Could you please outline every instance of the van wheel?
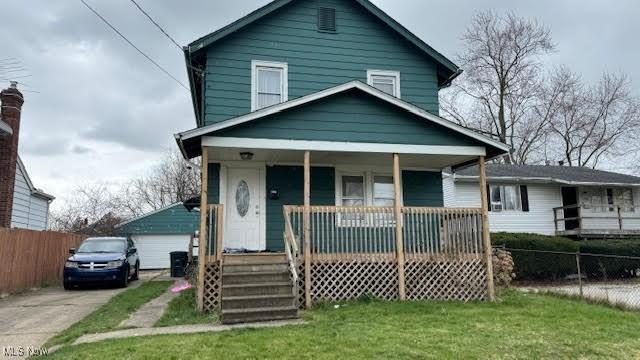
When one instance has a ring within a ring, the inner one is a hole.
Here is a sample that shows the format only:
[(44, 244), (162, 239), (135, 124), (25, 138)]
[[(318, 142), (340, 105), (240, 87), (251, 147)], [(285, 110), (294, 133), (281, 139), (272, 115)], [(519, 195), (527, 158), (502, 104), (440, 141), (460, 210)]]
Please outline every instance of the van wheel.
[(125, 288), (128, 286), (129, 276), (129, 270), (127, 269), (124, 271), (126, 272), (124, 277), (123, 278), (120, 282), (120, 284), (119, 284), (121, 288)]

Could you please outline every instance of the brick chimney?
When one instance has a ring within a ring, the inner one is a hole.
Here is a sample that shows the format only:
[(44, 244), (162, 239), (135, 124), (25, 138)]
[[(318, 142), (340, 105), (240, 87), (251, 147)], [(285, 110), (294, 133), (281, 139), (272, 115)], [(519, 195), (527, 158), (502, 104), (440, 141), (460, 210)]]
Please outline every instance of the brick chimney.
[(9, 88), (5, 89), (0, 92), (0, 119), (12, 128), (13, 134), (5, 137), (0, 137), (0, 227), (10, 228), (12, 211), (17, 159), (21, 111), (24, 100), (22, 94), (17, 88), (17, 82), (11, 82)]

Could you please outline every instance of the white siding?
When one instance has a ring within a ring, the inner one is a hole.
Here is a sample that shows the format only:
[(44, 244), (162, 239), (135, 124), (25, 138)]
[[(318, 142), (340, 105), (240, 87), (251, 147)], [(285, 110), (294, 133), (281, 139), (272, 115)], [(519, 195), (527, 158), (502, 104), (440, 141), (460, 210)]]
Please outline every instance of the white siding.
[(29, 187), (27, 179), (20, 166), (16, 166), (16, 176), (15, 180), (11, 227), (21, 228), (35, 230), (46, 230), (48, 225), (49, 201), (33, 195)]
[(442, 180), (443, 188), (443, 201), (444, 207), (455, 207), (456, 202), (455, 201), (455, 197), (456, 191), (454, 180), (452, 175), (445, 175), (443, 172), (443, 182)]
[[(515, 211), (489, 212), (490, 230), (493, 232), (513, 232), (536, 233), (548, 235), (555, 235), (555, 230), (553, 212), (553, 208), (562, 206), (561, 193), (560, 187), (556, 185), (527, 184), (530, 212)], [(454, 207), (481, 207), (479, 183), (456, 182), (454, 191), (455, 201)]]

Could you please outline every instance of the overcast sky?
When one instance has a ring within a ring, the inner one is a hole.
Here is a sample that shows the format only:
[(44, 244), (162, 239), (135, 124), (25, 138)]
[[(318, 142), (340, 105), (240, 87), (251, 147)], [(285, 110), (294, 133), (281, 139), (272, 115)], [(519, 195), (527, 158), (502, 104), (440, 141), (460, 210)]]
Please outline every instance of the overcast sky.
[[(172, 134), (196, 126), (188, 92), (153, 66), (120, 38), (77, 0), (0, 0), (3, 4), (0, 16), (0, 58), (15, 57), (21, 61), (32, 76), (23, 78), (25, 95), (20, 138), (20, 154), (36, 186), (56, 196), (58, 205), (79, 185), (100, 181), (113, 184), (146, 172), (167, 148), (175, 146)], [(520, 16), (536, 18), (551, 28), (558, 52), (549, 59), (549, 66), (567, 64), (586, 79), (595, 81), (603, 71), (623, 71), (630, 75), (636, 87), (640, 86), (640, 49), (637, 42), (640, 31), (640, 3), (636, 0), (549, 0), (527, 1), (499, 0), (374, 0), (377, 5), (440, 52), (453, 59), (461, 49), (460, 37), (473, 13), (478, 10), (513, 11)], [(138, 0), (140, 4), (182, 45), (231, 22), (269, 1), (263, 0), (219, 1)], [(86, 0), (125, 35), (181, 81), (187, 83), (183, 55), (127, 0)], [(0, 82), (2, 89), (7, 87), (7, 82)]]

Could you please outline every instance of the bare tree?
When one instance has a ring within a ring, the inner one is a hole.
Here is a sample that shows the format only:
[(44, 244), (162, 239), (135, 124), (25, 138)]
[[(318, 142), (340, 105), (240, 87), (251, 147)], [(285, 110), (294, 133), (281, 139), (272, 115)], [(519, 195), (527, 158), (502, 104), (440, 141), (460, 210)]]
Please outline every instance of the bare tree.
[(549, 29), (533, 20), (523, 19), (511, 13), (501, 16), (491, 12), (483, 12), (475, 15), (462, 39), (466, 46), (466, 51), (458, 57), (465, 71), (460, 81), (444, 94), (441, 102), (443, 114), (464, 125), (492, 135), (518, 150), (513, 154), (504, 158), (506, 162), (526, 162), (543, 137), (547, 119), (531, 116), (537, 107), (540, 112), (539, 95), (541, 88), (541, 56), (552, 52), (554, 48)]
[(604, 74), (596, 86), (585, 86), (579, 76), (564, 68), (558, 71), (551, 77), (550, 86), (561, 90), (554, 113), (550, 122), (553, 144), (557, 144), (557, 156), (571, 166), (585, 166), (596, 167), (604, 158), (613, 158), (637, 152), (640, 132), (640, 101), (631, 95), (630, 84), (627, 76), (623, 74)]
[(149, 175), (129, 181), (121, 193), (121, 201), (123, 205), (132, 216), (137, 216), (152, 210), (157, 210), (177, 202), (183, 201), (200, 194), (200, 160), (194, 162), (186, 161), (178, 151), (167, 151), (159, 164), (152, 168)]
[(124, 220), (141, 215), (150, 211), (159, 209), (180, 201), (184, 201), (200, 193), (200, 167), (199, 160), (193, 163), (185, 160), (178, 151), (167, 151), (161, 161), (150, 170), (149, 174), (114, 187), (101, 184), (81, 187), (76, 189), (74, 197), (65, 203), (65, 207), (52, 213), (52, 226), (55, 230), (92, 235), (112, 235), (115, 226)]
[(53, 230), (95, 236), (108, 236), (113, 235), (114, 227), (124, 219), (125, 215), (117, 195), (104, 184), (98, 184), (78, 188), (74, 191), (75, 196), (66, 202), (63, 208), (52, 212), (51, 217), (51, 226)]

